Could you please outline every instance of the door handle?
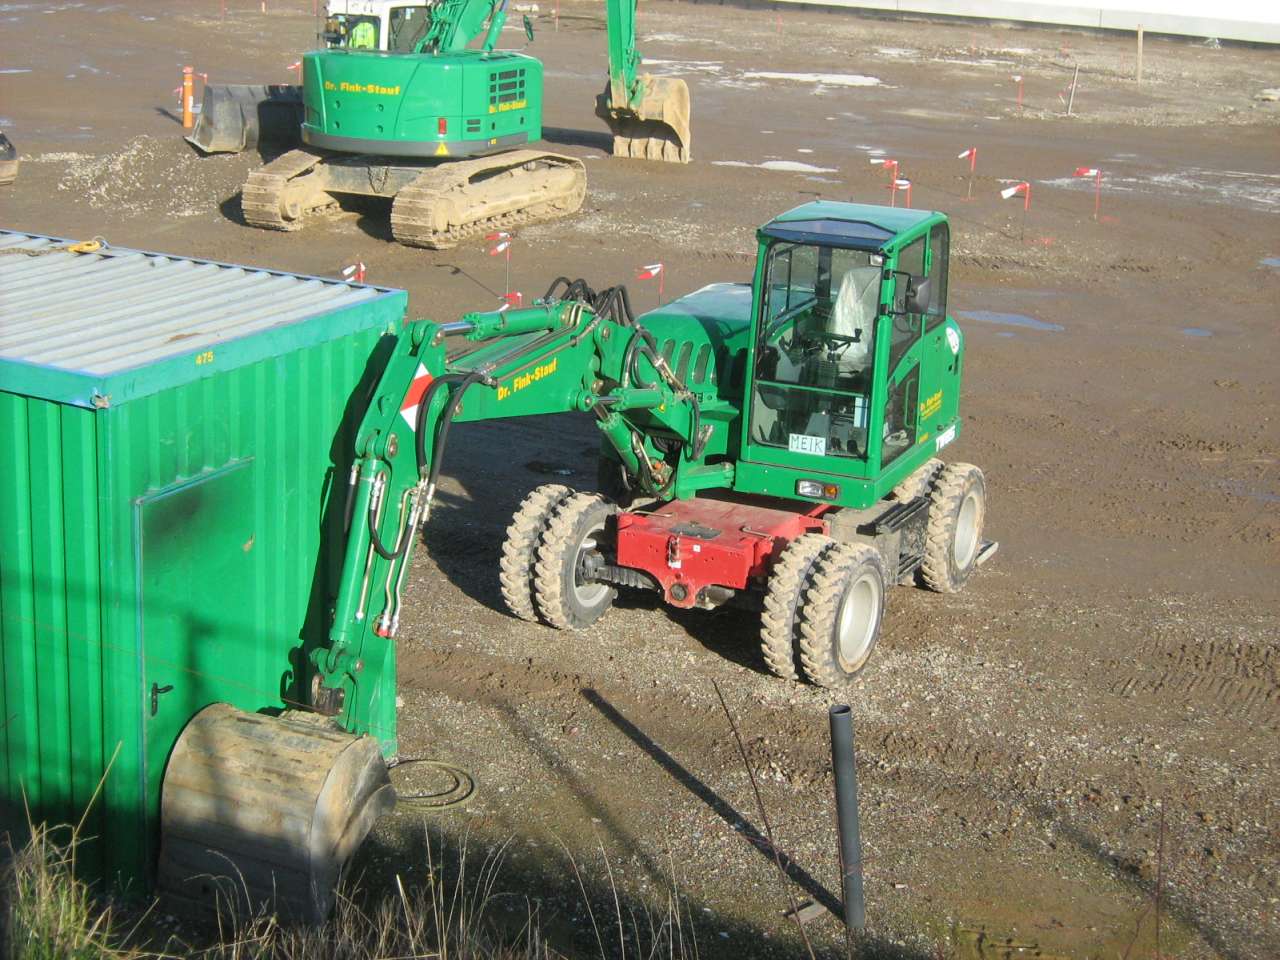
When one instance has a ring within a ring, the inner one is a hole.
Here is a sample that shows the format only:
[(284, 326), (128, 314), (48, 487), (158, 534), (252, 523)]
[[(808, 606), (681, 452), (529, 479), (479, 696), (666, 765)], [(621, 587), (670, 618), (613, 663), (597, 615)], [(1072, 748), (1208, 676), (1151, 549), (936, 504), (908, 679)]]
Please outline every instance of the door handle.
[(152, 717), (156, 716), (158, 709), (158, 702), (160, 695), (170, 692), (174, 689), (172, 684), (168, 684), (161, 686), (157, 683), (153, 682), (150, 693), (150, 713)]

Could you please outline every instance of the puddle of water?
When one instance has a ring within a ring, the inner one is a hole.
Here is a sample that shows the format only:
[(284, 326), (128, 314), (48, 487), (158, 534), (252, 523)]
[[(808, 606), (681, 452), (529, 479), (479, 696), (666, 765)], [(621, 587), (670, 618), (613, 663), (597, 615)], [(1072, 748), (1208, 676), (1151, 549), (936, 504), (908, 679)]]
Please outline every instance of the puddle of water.
[(851, 74), (795, 73), (764, 71), (747, 71), (742, 75), (748, 79), (788, 81), (794, 82), (856, 87), (879, 86), (883, 82), (878, 78), (865, 75)]
[(1265, 257), (1260, 260), (1261, 265), (1274, 268), (1280, 268), (1280, 257)]
[(796, 161), (788, 161), (775, 159), (756, 164), (740, 161), (717, 160), (712, 161), (712, 165), (738, 167), (751, 167), (774, 171), (821, 174), (838, 172), (833, 168), (821, 167)]
[(1212, 337), (1214, 334), (1208, 329), (1196, 327), (1188, 327), (1182, 329), (1182, 333), (1187, 336), (1202, 338)]
[(1045, 331), (1062, 331), (1066, 329), (1061, 325), (1041, 320), (1022, 314), (977, 310), (975, 311), (956, 311), (956, 315), (964, 318), (986, 323)]
[[(1280, 205), (1280, 174), (1193, 168), (1170, 173), (1126, 175), (1104, 171), (1103, 193), (1160, 193), (1180, 198), (1239, 206), (1274, 212)], [(1095, 187), (1091, 178), (1061, 177), (1036, 181), (1038, 185), (1078, 191), (1091, 191)]]

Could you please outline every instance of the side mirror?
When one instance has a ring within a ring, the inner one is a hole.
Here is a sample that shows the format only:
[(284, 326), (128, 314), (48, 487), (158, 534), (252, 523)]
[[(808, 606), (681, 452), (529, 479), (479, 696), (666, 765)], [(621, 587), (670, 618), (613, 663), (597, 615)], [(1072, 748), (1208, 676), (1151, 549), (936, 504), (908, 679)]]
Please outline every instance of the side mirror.
[(908, 285), (905, 301), (906, 312), (910, 314), (924, 314), (929, 311), (931, 304), (931, 287), (929, 278), (917, 276), (911, 276)]
[(532, 42), (534, 39), (534, 29), (533, 24), (529, 16), (527, 14), (523, 16), (523, 26), (527, 41)]

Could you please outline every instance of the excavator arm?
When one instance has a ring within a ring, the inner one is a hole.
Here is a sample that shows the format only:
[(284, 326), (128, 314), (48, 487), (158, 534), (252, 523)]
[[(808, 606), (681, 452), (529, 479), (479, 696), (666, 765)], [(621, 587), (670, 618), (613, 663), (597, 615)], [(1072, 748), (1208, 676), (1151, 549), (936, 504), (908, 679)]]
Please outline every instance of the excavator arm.
[(613, 155), (684, 163), (691, 159), (690, 123), (690, 99), (687, 84), (681, 79), (656, 77), (638, 72), (643, 59), (636, 47), (636, 26), (637, 0), (605, 0), (609, 58), (609, 76), (607, 88), (597, 99), (597, 113), (609, 126), (614, 136)]
[[(681, 382), (658, 351), (654, 338), (632, 315), (624, 287), (614, 287), (596, 294), (582, 282), (561, 278), (530, 308), (470, 314), (455, 323), (439, 325), (425, 320), (409, 325), (398, 337), (356, 439), (354, 462), (345, 495), (347, 542), (328, 645), (309, 652), (312, 708), (340, 717), (348, 730), (395, 731), (395, 704), (379, 691), (394, 690), (394, 639), (399, 628), (403, 590), (418, 532), (429, 517), (452, 424), (577, 411), (592, 415), (609, 447), (647, 494), (669, 496), (681, 461), (698, 462), (712, 427), (703, 422), (700, 397)], [(447, 356), (444, 337), (458, 333), (477, 345), (455, 356)], [(361, 685), (360, 673), (372, 665), (383, 682)]]
[(443, 0), (432, 8), (432, 19), (430, 27), (415, 47), (414, 53), (448, 53), (465, 49), (471, 41), (481, 33), (487, 20), (489, 25), (482, 48), (487, 52), (493, 51), (507, 16), (507, 0)]

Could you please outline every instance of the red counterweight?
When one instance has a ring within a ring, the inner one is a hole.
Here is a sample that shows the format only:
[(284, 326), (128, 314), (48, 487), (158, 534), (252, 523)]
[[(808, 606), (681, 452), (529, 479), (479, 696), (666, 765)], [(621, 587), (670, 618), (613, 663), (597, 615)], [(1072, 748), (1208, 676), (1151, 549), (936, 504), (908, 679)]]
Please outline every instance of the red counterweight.
[(788, 542), (808, 532), (828, 533), (828, 524), (820, 515), (830, 509), (825, 505), (796, 502), (794, 510), (717, 499), (699, 498), (665, 503), (652, 512), (624, 512), (617, 516), (617, 565), (642, 571), (654, 577), (662, 587), (667, 602), (679, 608), (697, 607), (704, 590), (712, 585), (744, 590), (755, 578), (765, 577), (777, 552)]

